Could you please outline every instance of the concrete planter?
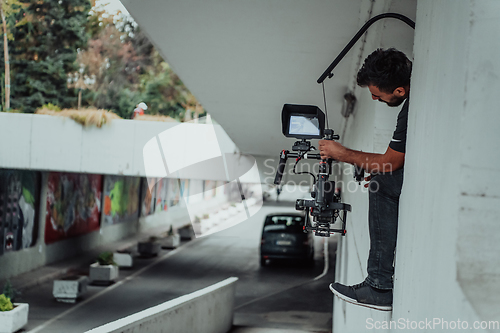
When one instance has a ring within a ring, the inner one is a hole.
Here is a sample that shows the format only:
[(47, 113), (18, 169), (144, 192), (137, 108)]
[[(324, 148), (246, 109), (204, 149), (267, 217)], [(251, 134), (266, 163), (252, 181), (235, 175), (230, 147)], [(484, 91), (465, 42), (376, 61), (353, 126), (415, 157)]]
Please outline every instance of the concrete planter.
[(132, 268), (133, 266), (133, 259), (131, 254), (129, 253), (123, 253), (117, 252), (113, 254), (113, 260), (117, 265), (118, 267), (123, 268)]
[(170, 235), (166, 237), (166, 238), (162, 240), (162, 248), (169, 249), (175, 248), (179, 246), (180, 244), (180, 235), (178, 234), (173, 234), (175, 235)]
[(77, 299), (83, 295), (87, 292), (87, 286), (89, 282), (89, 278), (86, 276), (69, 276), (59, 280), (55, 280), (53, 284), (53, 295), (57, 301), (69, 303), (75, 303)]
[(100, 265), (99, 263), (95, 263), (90, 266), (90, 279), (93, 284), (98, 284), (107, 285), (111, 284), (117, 280), (119, 274), (119, 270), (118, 266), (112, 265)]
[(0, 312), (0, 333), (12, 333), (17, 331), (27, 324), (28, 319), (29, 305), (25, 303), (14, 303), (14, 309), (10, 311), (6, 311)]
[(138, 251), (141, 257), (153, 257), (158, 255), (160, 251), (161, 247), (161, 243), (157, 240), (153, 241), (138, 242)]
[(181, 240), (191, 240), (195, 237), (193, 229), (191, 225), (183, 227), (177, 230), (180, 236)]

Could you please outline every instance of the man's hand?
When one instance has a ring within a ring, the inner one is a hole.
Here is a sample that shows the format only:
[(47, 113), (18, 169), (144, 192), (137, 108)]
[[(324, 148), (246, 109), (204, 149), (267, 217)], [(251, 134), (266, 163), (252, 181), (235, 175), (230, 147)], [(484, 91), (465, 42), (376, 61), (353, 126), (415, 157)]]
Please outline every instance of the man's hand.
[(405, 153), (398, 152), (388, 147), (387, 151), (383, 154), (373, 153), (367, 153), (346, 148), (339, 143), (331, 140), (320, 140), (318, 144), (321, 158), (324, 159), (331, 158), (339, 162), (344, 162), (355, 165), (364, 169), (369, 173), (381, 173), (395, 171), (403, 167), (405, 158)]
[(364, 179), (367, 183), (364, 184), (364, 187), (367, 188), (369, 187), (370, 182), (372, 178), (372, 176), (370, 175), (364, 178)]
[(318, 144), (320, 153), (322, 159), (332, 158), (338, 161), (343, 161), (342, 159), (346, 152), (346, 148), (339, 143), (335, 141), (329, 140), (320, 140)]

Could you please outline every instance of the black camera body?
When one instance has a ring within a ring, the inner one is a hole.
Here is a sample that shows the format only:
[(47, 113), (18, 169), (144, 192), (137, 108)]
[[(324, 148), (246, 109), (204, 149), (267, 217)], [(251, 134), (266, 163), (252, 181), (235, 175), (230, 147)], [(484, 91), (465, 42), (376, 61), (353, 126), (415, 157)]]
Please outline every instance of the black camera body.
[[(282, 111), (282, 132), (287, 137), (291, 137), (302, 140), (294, 143), (291, 151), (283, 150), (280, 155), (280, 159), (274, 183), (276, 185), (280, 185), (288, 157), (297, 158), (292, 173), (299, 174), (295, 170), (297, 163), (302, 159), (320, 159), (318, 176), (311, 174), (315, 180), (311, 194), (312, 199), (297, 199), (295, 206), (296, 210), (306, 211), (306, 218), (303, 232), (314, 231), (316, 236), (328, 237), (335, 232), (345, 235), (345, 230), (347, 211), (351, 211), (351, 206), (341, 202), (340, 194), (335, 192), (335, 182), (328, 179), (332, 171), (332, 159), (323, 160), (319, 154), (308, 153), (315, 149), (308, 140), (315, 139), (338, 140), (339, 136), (334, 134), (333, 130), (324, 128), (325, 120), (325, 115), (317, 106), (285, 104)], [(341, 218), (342, 228), (333, 228), (332, 225), (336, 222), (337, 218)], [(312, 224), (309, 218), (309, 213), (312, 217)]]

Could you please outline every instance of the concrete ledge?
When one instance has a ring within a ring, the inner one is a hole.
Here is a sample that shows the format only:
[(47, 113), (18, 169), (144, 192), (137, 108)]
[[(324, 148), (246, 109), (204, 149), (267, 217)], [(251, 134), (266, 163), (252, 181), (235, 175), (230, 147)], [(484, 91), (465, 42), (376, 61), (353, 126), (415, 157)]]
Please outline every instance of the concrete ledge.
[(232, 277), (208, 287), (184, 296), (175, 299), (88, 331), (85, 333), (137, 333), (144, 332), (209, 333), (223, 333), (227, 332), (231, 329), (233, 316), (235, 288), (238, 278)]

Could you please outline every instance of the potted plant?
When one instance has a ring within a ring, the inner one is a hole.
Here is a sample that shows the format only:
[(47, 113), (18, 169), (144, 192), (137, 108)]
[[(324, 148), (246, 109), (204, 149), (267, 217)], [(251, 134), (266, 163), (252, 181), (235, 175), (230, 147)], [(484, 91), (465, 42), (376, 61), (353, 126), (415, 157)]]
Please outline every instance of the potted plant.
[(139, 242), (138, 245), (138, 251), (141, 257), (152, 257), (157, 256), (160, 251), (161, 247), (161, 245), (157, 237), (153, 236), (151, 236), (147, 241)]
[(113, 253), (109, 252), (104, 252), (99, 255), (96, 262), (91, 265), (89, 274), (91, 282), (94, 284), (108, 285), (113, 283), (118, 277), (119, 269), (113, 259)]
[(122, 250), (124, 251), (118, 251), (114, 253), (113, 254), (113, 260), (119, 268), (132, 268), (133, 266), (133, 258), (131, 253), (127, 250)]
[(169, 249), (178, 247), (180, 244), (180, 238), (179, 234), (173, 232), (173, 226), (171, 225), (166, 237), (165, 237), (163, 241), (162, 248)]
[(191, 224), (190, 224), (183, 227), (178, 229), (178, 230), (181, 240), (191, 240), (194, 236), (194, 232), (192, 227)]
[(87, 286), (89, 282), (89, 278), (87, 276), (77, 275), (69, 275), (53, 281), (53, 295), (56, 300), (60, 302), (71, 303), (75, 303), (77, 299), (83, 295), (87, 292)]
[(0, 295), (0, 333), (12, 333), (17, 331), (27, 324), (28, 319), (29, 305), (26, 303), (13, 303), (10, 299), (14, 300), (16, 292), (12, 287), (8, 281), (4, 289), (4, 293)]

